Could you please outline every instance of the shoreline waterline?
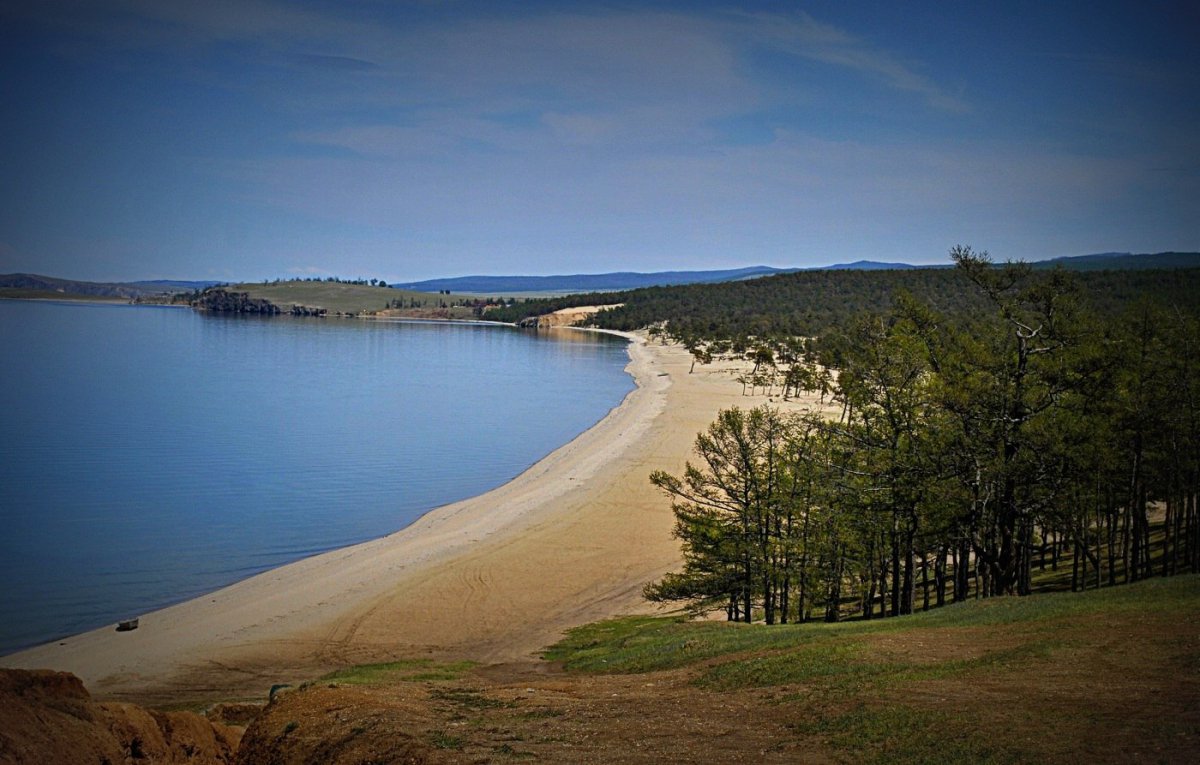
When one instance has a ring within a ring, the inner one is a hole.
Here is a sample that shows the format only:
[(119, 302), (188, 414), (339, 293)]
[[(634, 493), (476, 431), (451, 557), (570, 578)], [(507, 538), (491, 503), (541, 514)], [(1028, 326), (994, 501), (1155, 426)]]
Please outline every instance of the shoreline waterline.
[[(629, 363), (626, 339), (584, 340), (566, 333), (532, 334), (495, 326), (475, 330), (443, 324), (419, 326), (369, 322), (289, 322), (205, 316), (193, 311), (120, 311), (6, 301), (5, 336), (13, 369), (3, 390), (11, 415), (3, 425), (6, 537), (0, 612), (5, 613), (4, 654), (19, 652), (186, 601), (295, 560), (385, 536), (437, 507), (501, 486), (603, 418), (635, 385), (623, 368)], [(130, 352), (111, 352), (116, 337)], [(296, 382), (282, 387), (261, 382), (280, 379)]]
[[(735, 377), (745, 371), (732, 361), (692, 367), (692, 355), (679, 344), (663, 344), (642, 332), (627, 346), (636, 387), (600, 421), (505, 484), (473, 498), (434, 509), (406, 529), (384, 537), (289, 564), (196, 599), (144, 616), (138, 630), (118, 634), (110, 627), (0, 659), (2, 665), (65, 670), (78, 674), (95, 697), (153, 705), (207, 704), (223, 700), (264, 699), (274, 683), (300, 684), (346, 666), (412, 659), (471, 660), (487, 664), (537, 664), (542, 650), (573, 627), (622, 614), (659, 612), (641, 596), (643, 586), (678, 568), (681, 561), (670, 502), (648, 479), (655, 469), (679, 475), (692, 455), (695, 440), (722, 408), (782, 404), (764, 395), (745, 393)], [(816, 396), (785, 403), (786, 408), (816, 408)]]
[[(376, 539), (323, 553), (269, 570), (207, 594), (142, 615), (139, 630), (116, 634), (111, 625), (1, 657), (4, 666), (45, 667), (73, 671), (91, 687), (120, 693), (120, 686), (150, 684), (176, 673), (187, 657), (208, 647), (231, 643), (242, 645), (267, 629), (263, 625), (289, 619), (289, 628), (302, 630), (317, 622), (341, 616), (387, 588), (383, 574), (442, 561), (511, 526), (527, 520), (529, 512), (574, 489), (573, 482), (586, 480), (609, 456), (611, 437), (615, 427), (628, 442), (649, 410), (645, 404), (660, 396), (667, 383), (649, 373), (644, 340), (628, 333), (602, 331), (625, 339), (630, 360), (625, 370), (634, 378), (635, 388), (593, 426), (542, 458), (507, 483), (468, 499), (432, 508), (403, 529)], [(571, 475), (554, 477), (569, 462)], [(662, 402), (650, 408), (656, 413)]]

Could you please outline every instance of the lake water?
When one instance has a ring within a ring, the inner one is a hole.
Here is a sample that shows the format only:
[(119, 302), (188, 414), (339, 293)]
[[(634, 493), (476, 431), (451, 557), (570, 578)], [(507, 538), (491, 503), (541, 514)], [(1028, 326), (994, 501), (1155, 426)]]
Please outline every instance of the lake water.
[(632, 389), (625, 343), (621, 338), (567, 331), (533, 333), (506, 327), (348, 320), (212, 316), (181, 308), (0, 301), (0, 654), (133, 616), (192, 597), (302, 557), (380, 536), (402, 528), (433, 507), (481, 493), (500, 485), (599, 420)]

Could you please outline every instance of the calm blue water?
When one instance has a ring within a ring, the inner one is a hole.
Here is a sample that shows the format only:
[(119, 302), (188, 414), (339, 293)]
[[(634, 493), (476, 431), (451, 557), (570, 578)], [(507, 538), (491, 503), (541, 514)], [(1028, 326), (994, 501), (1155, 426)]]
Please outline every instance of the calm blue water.
[(503, 483), (599, 420), (631, 390), (624, 340), (575, 332), (533, 334), (504, 327), (306, 319), (211, 316), (177, 308), (0, 301), (0, 653), (86, 630), (197, 595), (291, 560), (394, 532), (435, 506), (478, 494)]

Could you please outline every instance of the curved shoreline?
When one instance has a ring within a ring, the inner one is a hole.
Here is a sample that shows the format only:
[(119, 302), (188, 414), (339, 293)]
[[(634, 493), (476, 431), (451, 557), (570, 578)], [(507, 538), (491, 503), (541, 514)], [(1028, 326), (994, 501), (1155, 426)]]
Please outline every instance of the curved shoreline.
[[(502, 485), (601, 420), (634, 388), (626, 339), (564, 332), (534, 333), (508, 326), (305, 320), (226, 316), (121, 304), (97, 311), (94, 304), (4, 302), (1, 323), (13, 348), (43, 349), (14, 371), (9, 399), (26, 413), (2, 422), (9, 486), (0, 495), (12, 553), (7, 555), (0, 657), (172, 606), (299, 559), (394, 533), (436, 507), (486, 492)], [(137, 340), (115, 356), (105, 349), (115, 338)]]
[[(0, 660), (5, 666), (55, 668), (73, 672), (100, 695), (137, 696), (161, 686), (176, 686), (179, 677), (204, 664), (222, 664), (232, 654), (244, 655), (248, 649), (285, 640), (310, 645), (311, 656), (292, 656), (287, 664), (336, 666), (342, 661), (309, 632), (333, 629), (349, 617), (374, 608), (370, 603), (402, 585), (415, 575), (473, 551), (481, 542), (497, 536), (510, 536), (538, 521), (563, 496), (591, 478), (603, 465), (627, 449), (663, 409), (668, 379), (653, 372), (652, 354), (639, 337), (614, 332), (630, 339), (628, 367), (636, 387), (597, 424), (543, 458), (512, 480), (484, 494), (433, 509), (406, 528), (385, 537), (307, 558), (260, 574), (204, 596), (143, 615), (137, 631), (116, 634), (110, 626), (12, 654)], [(427, 645), (414, 642), (405, 647), (427, 649)], [(339, 645), (354, 643), (341, 635)]]
[(638, 386), (597, 424), (505, 484), (479, 496), (433, 509), (405, 529), (378, 539), (314, 556), (255, 576), (205, 596), (141, 616), (139, 630), (119, 633), (108, 627), (3, 657), (2, 666), (53, 668), (77, 673), (96, 697), (130, 700), (153, 705), (264, 697), (274, 683), (299, 683), (347, 665), (426, 657), (500, 663), (529, 661), (571, 627), (616, 615), (654, 610), (641, 596), (642, 586), (678, 566), (679, 552), (670, 504), (647, 479), (654, 469), (679, 473), (690, 456), (696, 434), (708, 426), (720, 408), (764, 404), (766, 397), (745, 396), (732, 371), (715, 364), (690, 372), (692, 357), (683, 347), (647, 343), (643, 335), (631, 336), (629, 370)]

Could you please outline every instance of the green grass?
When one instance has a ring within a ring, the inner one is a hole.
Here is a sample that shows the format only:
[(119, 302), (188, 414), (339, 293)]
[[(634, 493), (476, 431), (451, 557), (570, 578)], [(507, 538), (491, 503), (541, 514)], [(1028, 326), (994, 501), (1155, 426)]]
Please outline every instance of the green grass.
[[(1188, 613), (1200, 608), (1200, 576), (1180, 576), (1167, 579), (1153, 579), (1136, 584), (1080, 593), (1061, 593), (971, 601), (905, 617), (829, 624), (778, 625), (774, 626), (731, 624), (723, 622), (692, 622), (670, 617), (628, 617), (586, 625), (570, 631), (564, 639), (544, 652), (545, 659), (562, 662), (569, 671), (600, 673), (635, 673), (678, 668), (706, 660), (742, 653), (808, 650), (827, 653), (829, 662), (848, 658), (856, 637), (921, 628), (962, 628), (1019, 624), (1036, 633), (1040, 624), (1097, 614)], [(750, 678), (763, 675), (750, 672)]]
[(568, 632), (567, 637), (546, 651), (543, 658), (562, 662), (567, 670), (598, 673), (635, 673), (677, 668), (703, 660), (730, 654), (794, 648), (815, 643), (826, 644), (834, 639), (897, 629), (893, 619), (835, 624), (777, 625), (769, 627), (760, 624), (750, 625), (721, 622), (691, 622), (675, 617), (627, 617), (583, 626)]
[(703, 686), (721, 690), (799, 684), (808, 685), (811, 693), (825, 696), (880, 689), (918, 681), (948, 679), (1027, 666), (1039, 660), (1051, 657), (1065, 645), (1061, 640), (1034, 639), (1015, 647), (991, 651), (976, 658), (925, 662), (893, 660), (881, 661), (872, 658), (863, 643), (837, 642), (814, 645), (802, 649), (722, 662), (704, 671), (697, 682)]
[[(353, 313), (378, 311), (387, 307), (392, 300), (400, 300), (406, 307), (412, 299), (423, 302), (427, 308), (436, 308), (441, 301), (449, 302), (466, 298), (470, 299), (477, 296), (462, 294), (444, 295), (406, 290), (332, 282), (285, 281), (277, 283), (242, 283), (227, 287), (228, 291), (248, 293), (250, 297), (266, 299), (286, 310), (293, 304), (324, 308), (331, 312)], [(463, 318), (471, 318), (470, 308), (459, 308), (454, 310)]]
[(513, 702), (505, 701), (491, 698), (471, 689), (455, 688), (448, 689), (434, 689), (430, 694), (431, 698), (448, 702), (460, 708), (472, 710), (507, 708), (515, 706)]
[[(1103, 643), (1135, 623), (1151, 631), (1200, 610), (1200, 576), (1188, 575), (1081, 593), (1063, 593), (973, 601), (903, 618), (824, 624), (766, 626), (684, 621), (678, 618), (628, 617), (580, 627), (547, 651), (546, 658), (562, 662), (569, 672), (630, 673), (689, 668), (685, 680), (713, 694), (751, 691), (751, 696), (793, 718), (787, 725), (801, 747), (821, 746), (845, 761), (875, 763), (1015, 763), (1045, 759), (1047, 752), (1068, 752), (1104, 722), (1080, 720), (1081, 708), (1046, 694), (1047, 677), (1066, 678), (1065, 698), (1086, 690), (1077, 685), (1105, 650)], [(1148, 666), (1160, 668), (1165, 660), (1181, 673), (1200, 664), (1200, 652), (1190, 645), (1178, 645), (1170, 656), (1146, 643)], [(1165, 715), (1148, 736), (1194, 735), (1186, 724)], [(991, 702), (978, 702), (976, 689), (991, 688)], [(781, 752), (791, 744), (780, 740)]]
[(1037, 757), (992, 742), (989, 738), (973, 731), (979, 729), (960, 713), (950, 714), (926, 710), (917, 710), (902, 706), (874, 707), (860, 704), (842, 713), (820, 714), (792, 725), (796, 733), (820, 736), (835, 748), (853, 754), (853, 761), (863, 763), (892, 763), (899, 762), (915, 764), (974, 763), (1002, 764), (1034, 761)]
[(436, 749), (461, 750), (464, 745), (463, 739), (459, 737), (453, 736), (443, 731), (437, 730), (430, 733), (429, 738), (430, 742)]
[(448, 681), (457, 679), (476, 665), (472, 661), (436, 662), (426, 659), (413, 659), (386, 663), (358, 665), (331, 673), (320, 678), (319, 682), (346, 684), (377, 684), (397, 682)]
[(849, 690), (859, 688), (865, 682), (883, 672), (895, 670), (891, 665), (870, 660), (862, 643), (848, 641), (808, 646), (798, 650), (779, 652), (720, 663), (704, 672), (698, 682), (703, 686), (724, 690), (747, 687), (759, 687), (800, 683), (819, 683), (829, 689)]
[(495, 754), (515, 759), (537, 759), (534, 753), (514, 749), (510, 744), (506, 743), (492, 748)]
[(1158, 613), (1200, 606), (1200, 575), (1181, 575), (1167, 578), (1156, 577), (1137, 583), (1075, 593), (1060, 592), (1021, 597), (994, 598), (933, 610), (919, 617), (929, 620), (929, 625), (966, 626), (1034, 622), (1100, 613)]

